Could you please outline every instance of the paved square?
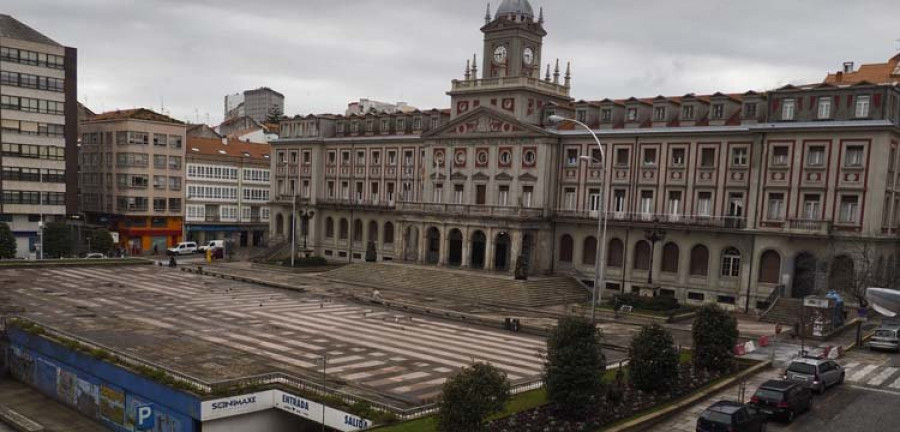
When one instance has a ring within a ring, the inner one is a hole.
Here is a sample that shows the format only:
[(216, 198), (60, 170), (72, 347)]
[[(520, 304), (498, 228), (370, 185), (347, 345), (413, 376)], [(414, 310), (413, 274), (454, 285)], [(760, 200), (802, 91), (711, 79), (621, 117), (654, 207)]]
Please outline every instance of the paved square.
[(474, 360), (490, 362), (505, 371), (512, 382), (534, 380), (540, 376), (545, 339), (357, 304), (338, 302), (312, 295), (191, 274), (150, 265), (113, 268), (98, 267), (0, 270), (0, 296), (9, 297), (13, 303), (26, 309), (26, 316), (60, 329), (207, 381), (213, 381), (283, 371), (319, 381), (321, 374), (320, 358), (327, 353), (329, 385), (344, 385), (344, 390), (407, 405), (417, 405), (438, 395), (445, 379)]

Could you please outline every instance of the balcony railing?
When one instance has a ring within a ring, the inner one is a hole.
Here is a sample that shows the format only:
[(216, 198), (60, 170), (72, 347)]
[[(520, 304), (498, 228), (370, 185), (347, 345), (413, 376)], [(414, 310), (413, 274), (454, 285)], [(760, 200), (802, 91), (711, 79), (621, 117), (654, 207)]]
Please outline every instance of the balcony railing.
[(217, 222), (221, 221), (221, 219), (219, 215), (205, 215), (205, 216), (204, 220), (207, 222)]
[(403, 211), (451, 215), (458, 216), (497, 217), (540, 218), (544, 215), (541, 208), (529, 208), (506, 206), (468, 205), (433, 203), (402, 202), (397, 204), (397, 209)]
[(549, 92), (565, 96), (569, 95), (570, 89), (566, 86), (550, 82), (544, 81), (539, 78), (527, 77), (498, 77), (491, 78), (468, 80), (454, 80), (452, 84), (452, 90), (457, 91), (483, 89), (487, 89), (524, 86), (541, 89)]
[(396, 207), (395, 202), (383, 200), (372, 200), (348, 198), (318, 198), (318, 204), (325, 205), (346, 207), (388, 209), (393, 209)]
[[(668, 225), (679, 225), (701, 227), (736, 229), (746, 228), (746, 218), (734, 216), (708, 216), (643, 213), (607, 212), (608, 223), (624, 222), (631, 223), (642, 223), (651, 224), (656, 223)], [(579, 210), (557, 209), (557, 217), (595, 220), (600, 216), (598, 211)]]
[(826, 234), (831, 231), (831, 221), (825, 220), (803, 219), (789, 219), (787, 226), (791, 231), (807, 231)]

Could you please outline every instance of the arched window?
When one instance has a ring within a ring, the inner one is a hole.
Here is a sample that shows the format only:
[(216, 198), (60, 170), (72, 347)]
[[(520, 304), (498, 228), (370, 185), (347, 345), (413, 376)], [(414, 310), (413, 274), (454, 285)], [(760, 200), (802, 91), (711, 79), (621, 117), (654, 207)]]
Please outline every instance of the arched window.
[(635, 245), (634, 255), (633, 268), (637, 270), (649, 270), (651, 257), (650, 258), (651, 251), (649, 242), (642, 240)]
[(368, 240), (373, 242), (378, 243), (378, 225), (377, 221), (372, 220), (374, 221), (370, 221), (369, 225)]
[(566, 234), (561, 237), (560, 244), (559, 260), (562, 262), (571, 263), (573, 260), (573, 251), (574, 247), (573, 240), (571, 236)]
[(280, 214), (279, 213), (276, 217), (276, 232), (279, 236), (284, 234), (284, 217)]
[(394, 225), (390, 222), (386, 222), (384, 226), (383, 239), (384, 244), (392, 244), (394, 241)]
[(583, 240), (582, 263), (588, 265), (593, 265), (596, 263), (597, 253), (597, 242), (596, 238), (592, 236), (589, 236)]
[(613, 268), (622, 268), (624, 260), (624, 243), (619, 239), (615, 238), (609, 241), (608, 249), (607, 266)]
[(690, 276), (708, 276), (709, 254), (708, 249), (702, 245), (697, 245), (692, 248), (690, 258)]
[(355, 219), (353, 227), (353, 231), (352, 238), (353, 236), (353, 241), (357, 242), (361, 242), (363, 239), (363, 222), (359, 219)]
[(340, 222), (339, 233), (339, 238), (342, 240), (347, 240), (349, 237), (349, 223), (347, 219), (342, 218)]
[(771, 250), (767, 250), (762, 254), (760, 259), (759, 282), (776, 284), (779, 283), (781, 268), (781, 258), (777, 251)]
[(679, 261), (679, 248), (674, 242), (668, 242), (663, 248), (662, 266), (661, 271), (671, 273), (678, 273)]
[(327, 217), (325, 223), (325, 237), (329, 239), (334, 237), (334, 222), (332, 218), (331, 217)]
[(739, 277), (740, 275), (741, 258), (740, 251), (733, 247), (729, 247), (723, 251), (722, 256), (721, 277)]

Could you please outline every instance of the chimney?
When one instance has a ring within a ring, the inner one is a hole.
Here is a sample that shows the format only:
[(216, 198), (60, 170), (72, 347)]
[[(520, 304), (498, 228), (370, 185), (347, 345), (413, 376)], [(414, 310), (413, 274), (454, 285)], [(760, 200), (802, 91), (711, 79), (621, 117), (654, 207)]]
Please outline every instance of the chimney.
[(848, 61), (843, 63), (843, 72), (846, 73), (850, 73), (854, 72), (854, 62), (850, 61)]
[(228, 145), (228, 141), (227, 137), (223, 137), (222, 140), (222, 145), (226, 146)]

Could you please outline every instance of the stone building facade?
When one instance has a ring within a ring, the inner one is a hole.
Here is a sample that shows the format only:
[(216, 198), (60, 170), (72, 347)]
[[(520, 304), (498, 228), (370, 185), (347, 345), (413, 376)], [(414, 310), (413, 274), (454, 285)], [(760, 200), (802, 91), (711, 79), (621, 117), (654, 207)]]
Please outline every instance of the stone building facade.
[[(571, 274), (590, 281), (598, 251), (597, 224), (602, 209), (609, 220), (603, 293), (626, 292), (674, 296), (686, 303), (717, 302), (728, 308), (753, 309), (781, 284), (793, 297), (857, 283), (885, 283), (895, 280), (900, 223), (900, 187), (897, 168), (900, 137), (900, 89), (892, 82), (790, 86), (762, 93), (695, 95), (617, 100), (573, 101), (571, 72), (557, 61), (541, 68), (544, 15), (536, 16), (526, 0), (506, 0), (481, 29), (485, 36), (480, 78), (477, 58), (469, 62), (463, 79), (451, 81), (451, 109), (396, 114), (312, 115), (282, 121), (280, 139), (273, 143), (272, 235), (285, 241), (294, 219), (316, 253), (333, 260), (362, 261), (369, 243), (375, 244), (378, 259), (510, 273), (520, 262), (533, 274)], [(298, 212), (315, 214), (311, 219), (291, 218), (291, 184), (299, 188)], [(587, 123), (590, 132), (569, 122), (555, 127), (548, 120), (554, 114)], [(598, 150), (594, 133), (604, 148)]]

